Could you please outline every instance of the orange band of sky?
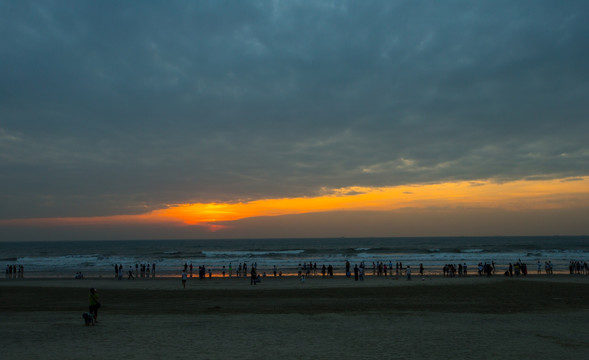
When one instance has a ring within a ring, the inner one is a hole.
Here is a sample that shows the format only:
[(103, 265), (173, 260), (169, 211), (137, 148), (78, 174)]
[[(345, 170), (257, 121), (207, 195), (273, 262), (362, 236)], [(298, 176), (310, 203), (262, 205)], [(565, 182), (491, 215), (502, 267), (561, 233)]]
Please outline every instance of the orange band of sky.
[(95, 217), (78, 217), (33, 219), (1, 220), (0, 225), (55, 226), (78, 225), (168, 224), (177, 226), (196, 225), (206, 226), (212, 231), (225, 227), (229, 222), (251, 217), (274, 216), (318, 212), (341, 211), (388, 211), (406, 208), (420, 209), (433, 208), (499, 208), (509, 210), (572, 208), (589, 206), (589, 177), (550, 180), (530, 181), (524, 180), (502, 183), (488, 181), (460, 182), (452, 182), (437, 184), (371, 188), (365, 187), (351, 187), (324, 191), (325, 195), (310, 197), (267, 199), (247, 202), (225, 203), (198, 203), (170, 204), (165, 208), (138, 215), (119, 215)]
[(249, 202), (201, 204), (176, 204), (164, 209), (154, 211), (150, 214), (156, 217), (168, 217), (181, 220), (187, 224), (201, 224), (230, 221), (259, 216), (272, 216), (315, 212), (357, 210), (372, 211), (387, 211), (406, 208), (449, 207), (477, 207), (514, 209), (539, 209), (587, 206), (589, 198), (589, 179), (585, 178), (542, 181), (519, 181), (499, 184), (487, 181), (446, 183), (438, 184), (374, 188), (352, 187), (333, 190), (324, 196), (258, 200)]

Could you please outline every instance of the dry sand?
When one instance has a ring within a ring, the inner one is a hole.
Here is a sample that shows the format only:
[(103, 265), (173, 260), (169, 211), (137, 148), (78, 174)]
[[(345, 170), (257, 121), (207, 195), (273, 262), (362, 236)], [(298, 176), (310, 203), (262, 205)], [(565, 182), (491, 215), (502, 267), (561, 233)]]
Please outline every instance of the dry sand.
[[(328, 279), (310, 278), (303, 284), (295, 278), (267, 279), (254, 287), (245, 279), (189, 279), (186, 289), (182, 289), (180, 279), (123, 280), (119, 281), (109, 279), (61, 280), (36, 279), (0, 280), (0, 358), (5, 359), (264, 359), (373, 359), (377, 358), (422, 359), (537, 359), (586, 358), (589, 351), (589, 276), (530, 276), (526, 278), (453, 278), (432, 277), (394, 280), (369, 277), (364, 283), (342, 278)], [(84, 327), (81, 313), (86, 311), (89, 287), (97, 287), (103, 304), (99, 312), (99, 323), (92, 327)]]

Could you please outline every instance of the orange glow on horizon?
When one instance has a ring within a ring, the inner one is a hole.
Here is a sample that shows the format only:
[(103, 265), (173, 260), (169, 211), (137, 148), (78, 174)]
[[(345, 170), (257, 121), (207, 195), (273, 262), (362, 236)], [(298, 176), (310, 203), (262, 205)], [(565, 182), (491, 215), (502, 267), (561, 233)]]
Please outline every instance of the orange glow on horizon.
[(489, 181), (455, 182), (436, 184), (372, 188), (366, 187), (351, 187), (339, 189), (326, 190), (324, 196), (272, 199), (233, 203), (210, 203), (172, 204), (165, 208), (138, 215), (120, 215), (101, 217), (79, 217), (35, 219), (0, 220), (0, 225), (40, 225), (44, 226), (162, 224), (177, 226), (198, 225), (207, 227), (211, 231), (217, 231), (229, 226), (225, 223), (253, 217), (289, 215), (317, 212), (342, 211), (391, 211), (407, 208), (416, 209), (439, 208), (451, 209), (460, 208), (494, 208), (510, 210), (571, 208), (589, 206), (589, 178), (572, 178), (568, 179), (529, 181), (522, 180), (504, 183), (497, 183)]
[(388, 211), (406, 208), (425, 208), (438, 207), (445, 208), (468, 207), (502, 208), (510, 210), (527, 209), (545, 209), (589, 205), (589, 179), (584, 178), (573, 181), (554, 180), (544, 181), (520, 181), (500, 184), (487, 181), (447, 183), (428, 185), (421, 185), (375, 188), (354, 187), (332, 190), (330, 194), (316, 197), (307, 197), (259, 200), (244, 203), (208, 204), (180, 204), (152, 212), (153, 217), (170, 217), (191, 225), (233, 221), (258, 216), (274, 216), (315, 212), (338, 211)]

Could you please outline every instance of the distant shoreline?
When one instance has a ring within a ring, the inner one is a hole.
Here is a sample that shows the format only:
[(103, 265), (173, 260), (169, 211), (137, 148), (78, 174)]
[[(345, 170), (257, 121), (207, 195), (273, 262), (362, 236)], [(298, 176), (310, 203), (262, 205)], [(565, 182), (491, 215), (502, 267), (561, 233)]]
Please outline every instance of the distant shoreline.
[[(450, 277), (439, 274), (426, 274), (422, 276), (413, 272), (411, 276), (411, 280), (407, 280), (407, 275), (389, 277), (368, 275), (362, 280), (355, 280), (354, 275), (348, 278), (342, 273), (338, 273), (334, 277), (310, 276), (303, 281), (295, 273), (276, 277), (270, 276), (262, 277), (258, 285), (283, 288), (287, 284), (291, 286), (331, 287), (336, 286), (348, 287), (350, 286), (379, 287), (391, 285), (398, 286), (415, 284), (428, 285), (460, 285), (483, 284), (499, 282), (553, 282), (583, 284), (589, 285), (589, 275), (577, 274), (572, 275), (564, 272), (555, 273), (551, 275), (528, 274), (510, 277), (498, 274), (489, 277), (476, 275)], [(101, 287), (116, 289), (132, 289), (136, 288), (149, 289), (171, 288), (170, 284), (178, 284), (181, 277), (180, 272), (176, 275), (168, 275), (146, 278), (128, 279), (124, 276), (120, 281), (112, 276), (90, 277), (82, 279), (77, 279), (65, 277), (27, 277), (15, 279), (0, 278), (0, 288), (13, 287), (76, 287), (85, 288), (94, 283), (99, 283)], [(244, 284), (249, 285), (251, 281), (250, 277), (228, 277), (216, 276), (199, 279), (198, 276), (188, 277), (188, 283), (195, 287), (220, 288), (229, 288), (238, 287)]]
[[(79, 279), (74, 279), (75, 274), (52, 274), (42, 275), (37, 272), (27, 272), (22, 278), (18, 277), (10, 278), (6, 276), (0, 278), (0, 281), (17, 281), (25, 279), (36, 280), (66, 279), (81, 280)], [(513, 278), (540, 277), (545, 278), (549, 278), (553, 276), (568, 276), (575, 277), (577, 276), (589, 278), (589, 274), (570, 274), (568, 270), (562, 269), (553, 271), (553, 275), (546, 275), (542, 269), (542, 274), (538, 274), (536, 270), (528, 272), (526, 276), (520, 274), (519, 276), (514, 275)], [(134, 275), (136, 281), (147, 281), (155, 279), (171, 279), (181, 277), (182, 270), (178, 270), (177, 272), (163, 271), (149, 277), (142, 277)], [(90, 275), (84, 274), (84, 280), (93, 279), (117, 280), (113, 274), (99, 274), (91, 273)], [(282, 276), (275, 276), (270, 272), (266, 272), (265, 278), (298, 278), (298, 273), (292, 270), (287, 272), (283, 272)], [(216, 269), (212, 276), (213, 279), (246, 279), (242, 276), (238, 277), (234, 275), (230, 277), (227, 275), (224, 276)], [(424, 270), (424, 276), (429, 277), (444, 277), (441, 270)], [(461, 276), (447, 277), (453, 279), (486, 277), (485, 275), (479, 276), (477, 270), (469, 271), (468, 276)], [(365, 275), (366, 280), (384, 278), (385, 276), (372, 275), (372, 270)], [(308, 279), (327, 279), (328, 276), (323, 277), (320, 273), (316, 275), (307, 276)], [(504, 269), (499, 270), (491, 277), (505, 277), (504, 273)], [(341, 271), (334, 271), (334, 277), (340, 277), (345, 278), (345, 272)], [(412, 269), (412, 277), (419, 277), (419, 268)], [(199, 280), (198, 272), (194, 272), (191, 278), (189, 273), (188, 278)], [(123, 273), (122, 281), (128, 279), (128, 273)], [(397, 277), (404, 278), (407, 274), (404, 272)], [(205, 277), (205, 280), (210, 280), (208, 272)], [(385, 279), (391, 279), (395, 277), (389, 275)], [(261, 276), (265, 273), (262, 271)], [(250, 279), (248, 274), (247, 279)]]

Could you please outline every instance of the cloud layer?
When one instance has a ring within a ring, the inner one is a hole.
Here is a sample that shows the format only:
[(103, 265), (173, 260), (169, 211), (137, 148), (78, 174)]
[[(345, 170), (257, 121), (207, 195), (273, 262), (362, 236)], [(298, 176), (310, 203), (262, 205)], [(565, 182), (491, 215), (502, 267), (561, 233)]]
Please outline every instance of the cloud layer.
[(173, 203), (242, 201), (316, 195), (332, 189), (355, 186), (374, 187), (486, 179), (500, 182), (522, 179), (550, 179), (589, 175), (589, 112), (585, 101), (589, 88), (589, 25), (582, 15), (589, 11), (589, 4), (583, 1), (465, 2), (363, 1), (185, 2), (179, 1), (139, 3), (127, 2), (25, 1), (0, 3), (0, 166), (0, 218), (138, 214)]

